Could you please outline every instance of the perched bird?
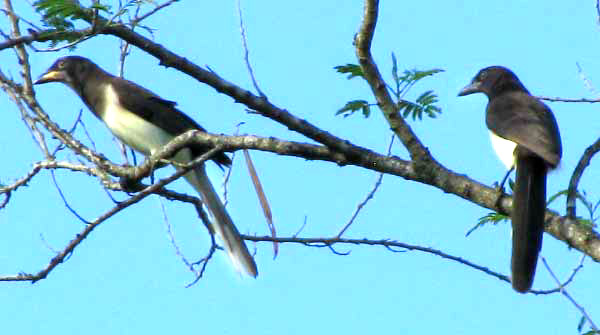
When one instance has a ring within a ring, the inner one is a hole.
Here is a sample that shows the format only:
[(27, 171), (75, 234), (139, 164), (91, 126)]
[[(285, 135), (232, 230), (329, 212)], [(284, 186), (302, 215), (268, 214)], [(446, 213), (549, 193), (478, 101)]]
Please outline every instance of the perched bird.
[(559, 164), (562, 154), (561, 140), (557, 123), (549, 107), (531, 95), (513, 72), (506, 68), (497, 65), (480, 70), (471, 83), (462, 89), (458, 95), (462, 96), (474, 93), (483, 93), (490, 99), (486, 108), (486, 124), (490, 131), (493, 146), (500, 159), (510, 170), (516, 166), (516, 179), (513, 191), (513, 206), (511, 218), (513, 234), (511, 269), (512, 269), (512, 286), (517, 292), (525, 293), (531, 288), (534, 278), (538, 255), (541, 249), (546, 205), (546, 179), (548, 170), (554, 168)]
[[(110, 130), (117, 138), (130, 147), (147, 156), (154, 153), (175, 137), (191, 129), (205, 131), (202, 127), (184, 113), (175, 108), (175, 102), (162, 99), (152, 92), (130, 81), (109, 74), (87, 58), (76, 56), (60, 57), (35, 83), (61, 82), (73, 89), (88, 107)], [(203, 163), (183, 176), (199, 193), (212, 218), (212, 227), (224, 244), (225, 250), (238, 271), (243, 271), (253, 277), (257, 277), (257, 267), (245, 244), (207, 176)], [(197, 145), (193, 145), (180, 150), (171, 159), (176, 162), (186, 163), (206, 152), (209, 148)], [(231, 160), (223, 152), (212, 158), (218, 165), (231, 165)]]

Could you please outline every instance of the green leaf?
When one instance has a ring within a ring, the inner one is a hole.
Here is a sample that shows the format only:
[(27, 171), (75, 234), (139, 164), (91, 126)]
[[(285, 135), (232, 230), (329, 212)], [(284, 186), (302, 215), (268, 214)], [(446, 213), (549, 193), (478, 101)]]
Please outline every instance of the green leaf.
[[(38, 0), (33, 3), (34, 8), (42, 15), (42, 20), (46, 26), (54, 27), (59, 30), (66, 30), (73, 29), (74, 25), (72, 21), (84, 18), (89, 15), (87, 9), (87, 8), (81, 6), (78, 1), (70, 0)], [(108, 13), (110, 6), (96, 3), (89, 8)]]
[(336, 115), (342, 115), (345, 117), (347, 117), (355, 113), (355, 112), (360, 110), (365, 118), (368, 118), (370, 115), (370, 107), (367, 101), (363, 100), (355, 100), (345, 103), (347, 104), (336, 112)]
[(106, 13), (110, 13), (110, 8), (112, 8), (108, 5), (103, 5), (99, 3), (96, 3), (89, 7), (92, 9), (95, 9)]
[(479, 219), (477, 224), (466, 233), (466, 236), (469, 236), (472, 232), (486, 224), (490, 223), (495, 225), (503, 221), (508, 221), (509, 217), (505, 215), (496, 212), (492, 212), (480, 218)]
[(345, 64), (347, 65), (342, 65), (334, 67), (335, 70), (340, 73), (345, 74), (347, 73), (348, 75), (347, 79), (351, 79), (355, 77), (359, 77), (364, 78), (364, 75), (360, 66), (355, 64)]
[(423, 93), (417, 98), (415, 102), (408, 101), (403, 99), (398, 102), (398, 108), (404, 118), (412, 116), (413, 120), (417, 119), (422, 120), (423, 114), (425, 114), (431, 118), (436, 118), (437, 114), (441, 114), (441, 109), (434, 104), (438, 102), (438, 98), (436, 94), (431, 90), (430, 90)]
[(407, 118), (409, 115), (413, 114), (413, 118), (414, 120), (417, 116), (420, 120), (420, 107), (418, 104), (411, 102), (407, 100), (400, 100), (398, 103), (399, 112), (403, 112), (402, 113), (403, 118)]
[(414, 69), (412, 70), (405, 70), (403, 76), (399, 78), (400, 80), (410, 82), (415, 82), (420, 80), (424, 78), (445, 71), (442, 69), (434, 69), (422, 71)]

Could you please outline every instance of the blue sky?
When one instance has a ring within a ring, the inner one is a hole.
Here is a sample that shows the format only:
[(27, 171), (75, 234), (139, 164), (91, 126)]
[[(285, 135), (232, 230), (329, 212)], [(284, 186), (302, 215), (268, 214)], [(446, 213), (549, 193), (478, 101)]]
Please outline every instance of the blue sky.
[[(354, 334), (390, 332), (480, 334), (542, 333), (547, 334), (574, 334), (581, 314), (560, 294), (541, 296), (516, 294), (508, 284), (454, 262), (418, 252), (393, 253), (378, 247), (337, 247), (341, 251), (352, 251), (349, 256), (336, 256), (327, 249), (281, 244), (279, 256), (274, 261), (271, 244), (256, 244), (259, 276), (256, 280), (238, 277), (221, 254), (209, 265), (205, 278), (191, 288), (184, 288), (194, 278), (177, 257), (169, 240), (162, 205), (179, 245), (190, 260), (204, 256), (209, 240), (192, 207), (150, 197), (101, 225), (68, 260), (39, 283), (0, 283), (0, 327), (4, 332), (64, 334), (208, 333), (223, 334)], [(410, 124), (438, 160), (451, 169), (489, 185), (502, 178), (505, 169), (492, 152), (484, 121), (485, 96), (456, 97), (457, 92), (484, 66), (501, 64), (512, 69), (533, 94), (573, 98), (596, 97), (586, 88), (577, 69), (577, 62), (593, 84), (600, 80), (599, 29), (594, 2), (544, 1), (490, 1), (382, 1), (373, 49), (374, 59), (390, 81), (391, 53), (395, 53), (401, 69), (441, 68), (446, 71), (416, 85), (414, 93), (433, 88), (439, 95), (442, 116)], [(352, 99), (374, 100), (366, 83), (337, 74), (333, 66), (356, 62), (352, 41), (362, 17), (363, 1), (242, 1), (251, 59), (258, 82), (270, 101), (336, 135), (379, 152), (385, 152), (391, 135), (383, 118), (376, 111), (371, 118), (335, 116), (335, 111)], [(386, 175), (381, 188), (345, 235), (352, 238), (389, 239), (440, 249), (503, 273), (509, 270), (510, 230), (507, 224), (486, 227), (465, 238), (465, 233), (490, 211), (434, 188)], [(280, 237), (294, 235), (306, 221), (301, 237), (335, 236), (378, 178), (374, 172), (257, 152), (251, 153), (269, 198)], [(235, 1), (181, 1), (146, 21), (158, 43), (246, 89), (253, 89), (244, 62)], [(84, 225), (65, 209), (47, 172), (13, 195), (10, 205), (0, 212), (0, 273), (38, 272)], [(276, 123), (245, 111), (244, 106), (179, 72), (159, 66), (156, 59), (134, 48), (126, 64), (126, 77), (173, 101), (211, 132), (233, 134), (238, 123), (245, 122), (239, 132), (302, 141), (307, 140)], [(561, 167), (548, 178), (548, 195), (565, 189), (575, 164), (585, 148), (597, 138), (600, 120), (596, 105), (550, 103), (560, 126), (564, 151)], [(0, 168), (0, 182), (8, 183), (24, 175), (41, 156), (8, 96), (1, 93), (0, 152), (6, 163)], [(45, 109), (63, 128), (69, 128), (82, 108), (85, 122), (99, 150), (116, 161), (121, 158), (112, 136), (67, 87), (55, 84), (37, 88), (37, 97)], [(267, 229), (242, 158), (238, 153), (229, 187), (231, 215), (242, 232), (266, 236)], [(96, 179), (59, 171), (56, 176), (72, 207), (91, 221), (113, 206)], [(598, 285), (600, 267), (588, 259), (568, 292), (599, 322)], [(112, 36), (101, 36), (80, 44), (73, 53), (91, 58), (110, 73), (118, 72), (118, 41)], [(546, 234), (542, 253), (561, 279), (567, 278), (582, 256)], [(33, 76), (41, 74), (57, 57), (70, 53), (30, 53)], [(580, 183), (592, 200), (598, 201), (599, 170), (592, 165)], [(1, 71), (20, 76), (11, 50), (0, 52)], [(548, 272), (539, 264), (534, 287), (542, 290), (555, 287)], [(23, 1), (15, 1), (16, 10), (30, 21), (39, 21)], [(184, 181), (177, 181), (172, 187), (183, 192), (194, 192)], [(393, 153), (406, 159), (405, 151), (396, 143)], [(564, 198), (551, 206), (564, 214)], [(217, 184), (221, 177), (218, 168), (210, 172)], [(0, 27), (7, 32), (8, 23), (2, 15)]]

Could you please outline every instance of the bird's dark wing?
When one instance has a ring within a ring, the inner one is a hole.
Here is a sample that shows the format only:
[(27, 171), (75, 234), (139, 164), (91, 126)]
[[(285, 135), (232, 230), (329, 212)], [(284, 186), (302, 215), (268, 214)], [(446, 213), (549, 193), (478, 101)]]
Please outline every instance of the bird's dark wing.
[[(163, 99), (152, 92), (130, 81), (121, 78), (113, 77), (111, 83), (118, 96), (120, 104), (126, 109), (153, 124), (158, 126), (173, 136), (179, 135), (189, 130), (195, 129), (205, 132), (207, 131), (191, 118), (176, 108), (175, 109), (176, 102)], [(231, 164), (230, 158), (223, 153), (219, 153), (212, 159), (218, 164), (227, 166)], [(207, 151), (210, 147), (195, 145), (191, 147), (194, 156), (198, 156)]]
[(540, 101), (525, 92), (513, 91), (490, 99), (486, 113), (486, 123), (489, 129), (499, 136), (512, 141), (524, 147), (542, 158), (552, 167), (557, 167), (562, 154), (560, 135), (556, 121), (550, 109)]

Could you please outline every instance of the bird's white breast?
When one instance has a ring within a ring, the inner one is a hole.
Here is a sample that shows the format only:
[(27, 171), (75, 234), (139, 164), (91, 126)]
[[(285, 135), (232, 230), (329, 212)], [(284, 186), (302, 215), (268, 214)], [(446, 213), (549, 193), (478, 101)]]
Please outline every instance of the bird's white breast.
[(491, 131), (490, 132), (490, 137), (492, 145), (498, 157), (501, 161), (506, 167), (507, 169), (511, 169), (514, 165), (515, 160), (514, 157), (514, 152), (516, 147), (516, 143), (498, 136)]
[(173, 137), (165, 131), (124, 108), (119, 101), (118, 95), (115, 92), (111, 84), (105, 86), (105, 94), (106, 102), (102, 116), (104, 122), (115, 136), (124, 143), (137, 151), (147, 155), (151, 154), (169, 142)]

